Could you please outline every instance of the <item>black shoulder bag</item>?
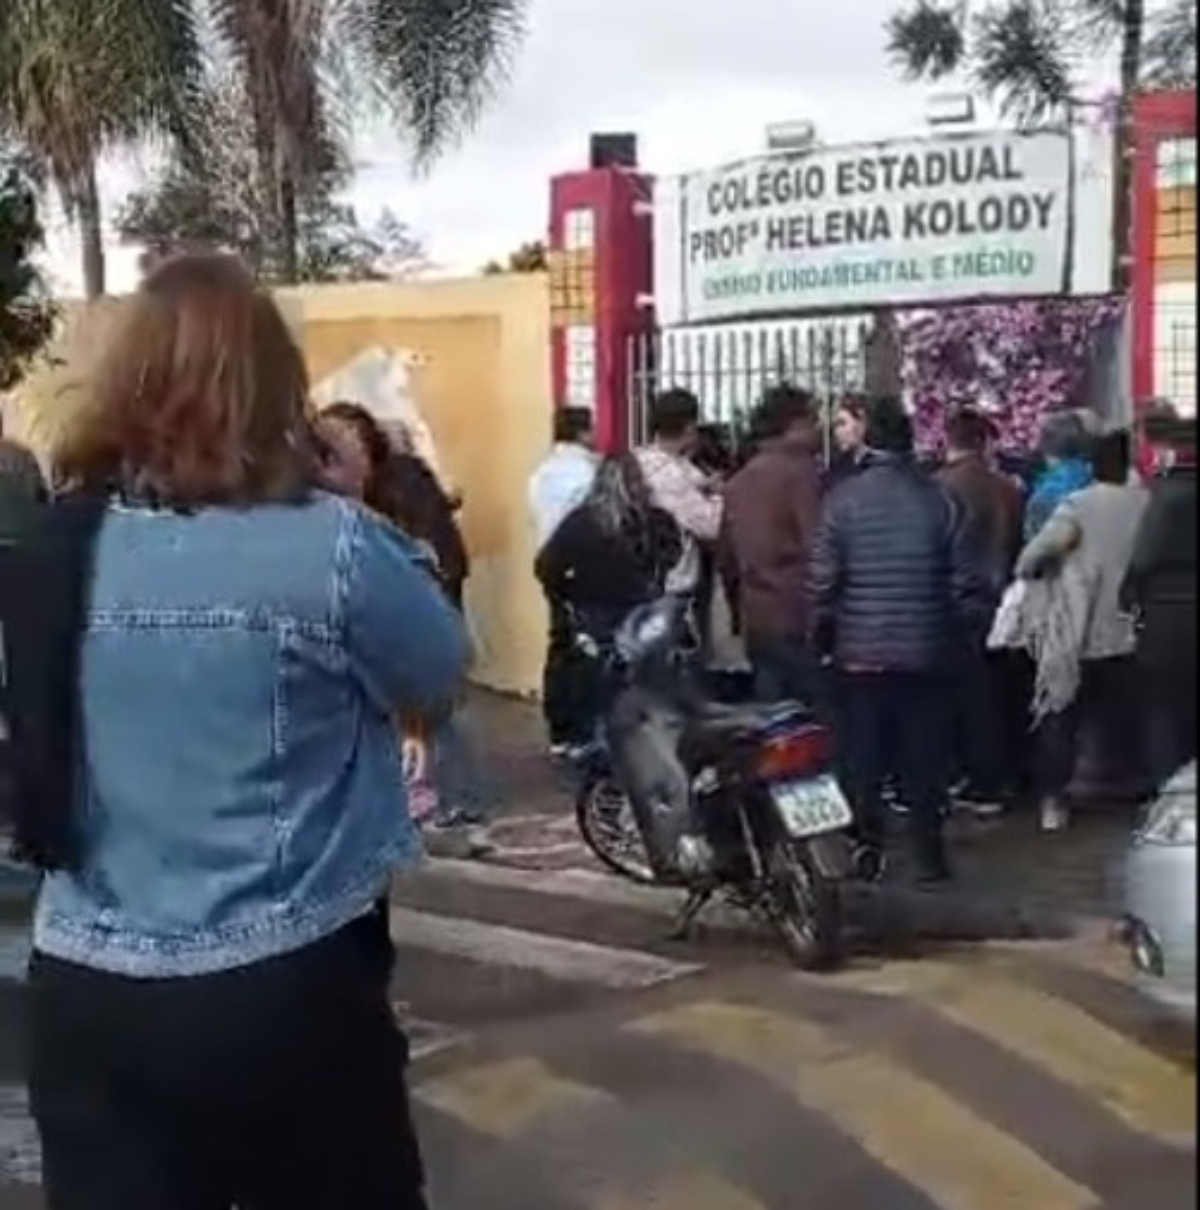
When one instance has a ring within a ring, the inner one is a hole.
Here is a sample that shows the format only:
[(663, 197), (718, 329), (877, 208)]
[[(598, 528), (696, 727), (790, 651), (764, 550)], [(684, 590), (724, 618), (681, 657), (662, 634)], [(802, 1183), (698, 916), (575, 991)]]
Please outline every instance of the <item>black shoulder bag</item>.
[(21, 533), (0, 541), (0, 810), (12, 836), (12, 856), (45, 872), (73, 868), (80, 858), (76, 820), (76, 776), (80, 761), (80, 659), (92, 573), (94, 547), (107, 505), (103, 499), (79, 495), (61, 498), (39, 509)]

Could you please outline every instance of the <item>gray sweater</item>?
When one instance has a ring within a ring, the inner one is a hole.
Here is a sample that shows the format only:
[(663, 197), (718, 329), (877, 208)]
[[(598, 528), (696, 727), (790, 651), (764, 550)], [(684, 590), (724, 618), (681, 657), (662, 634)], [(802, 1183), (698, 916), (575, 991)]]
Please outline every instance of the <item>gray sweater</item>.
[(1148, 502), (1148, 494), (1144, 486), (1096, 483), (1067, 497), (1056, 509), (1041, 530), (1028, 542), (1017, 563), (1017, 577), (1027, 579), (1053, 574), (1069, 560), (1076, 566), (1091, 587), (1089, 620), (1081, 654), (1084, 659), (1100, 659), (1131, 654), (1135, 650), (1136, 636), (1133, 620), (1120, 606), (1120, 592), (1131, 558), (1139, 526)]

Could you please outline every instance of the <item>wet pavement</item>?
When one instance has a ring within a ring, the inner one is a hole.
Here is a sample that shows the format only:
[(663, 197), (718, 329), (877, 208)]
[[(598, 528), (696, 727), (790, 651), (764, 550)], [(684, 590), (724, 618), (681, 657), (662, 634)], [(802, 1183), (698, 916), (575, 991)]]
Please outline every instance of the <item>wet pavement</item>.
[[(1036, 931), (1066, 932), (1114, 914), (1119, 866), (1131, 833), (1135, 812), (1121, 804), (1100, 804), (1078, 811), (1069, 829), (1052, 835), (1038, 832), (1032, 811), (1018, 811), (989, 822), (956, 814), (949, 828), (962, 894), (976, 913), (986, 904), (994, 913), (1036, 921)], [(499, 847), (491, 859), (499, 864), (532, 869), (599, 868), (579, 839), (572, 817), (574, 781), (571, 771), (550, 761), (545, 754), (540, 712), (536, 704), (478, 691), (469, 704), (468, 718), (497, 789), (500, 813), (492, 834)]]
[[(1195, 1088), (1193, 1031), (1155, 1016), (1128, 986), (1125, 963), (1096, 921), (1107, 890), (1104, 869), (1124, 840), (1114, 821), (1095, 819), (1063, 837), (1039, 837), (1021, 824), (957, 825), (960, 865), (971, 875), (954, 895), (917, 895), (898, 885), (854, 899), (854, 952), (847, 970), (821, 978), (793, 973), (770, 936), (738, 913), (713, 911), (688, 943), (666, 941), (675, 895), (621, 883), (597, 871), (575, 843), (566, 819), (570, 787), (538, 753), (536, 713), (486, 699), (475, 707), (477, 732), (490, 736), (488, 756), (505, 795), (505, 842), (495, 864), (437, 859), (396, 886), (393, 926), (401, 948), (394, 998), (415, 1044), (413, 1080), (432, 1183), (432, 1210), (1165, 1210), (1195, 1204)], [(20, 1088), (19, 985), (0, 977), (0, 1210), (39, 1208), (36, 1143)], [(8, 924), (0, 929), (0, 975), (19, 972), (25, 938), (19, 887), (8, 886)], [(1040, 906), (1047, 864), (1065, 880), (1059, 900)], [(1073, 935), (1066, 926), (1088, 917), (1094, 924)]]
[[(586, 870), (525, 871), (438, 860), (396, 887), (393, 925), (401, 950), (395, 990), (397, 1012), (411, 1029), (415, 1058), (413, 1080), (433, 1185), (433, 1210), (851, 1210), (1181, 1210), (1194, 1200), (1195, 1076), (1191, 1031), (1154, 1016), (1126, 984), (1124, 959), (1097, 936), (1042, 942), (987, 941), (952, 947), (911, 932), (860, 936), (848, 969), (821, 978), (792, 972), (769, 935), (738, 914), (715, 911), (685, 944), (664, 939), (675, 897)], [(37, 1148), (19, 1087), (18, 990), (9, 982), (0, 994), (0, 1210), (36, 1207)]]

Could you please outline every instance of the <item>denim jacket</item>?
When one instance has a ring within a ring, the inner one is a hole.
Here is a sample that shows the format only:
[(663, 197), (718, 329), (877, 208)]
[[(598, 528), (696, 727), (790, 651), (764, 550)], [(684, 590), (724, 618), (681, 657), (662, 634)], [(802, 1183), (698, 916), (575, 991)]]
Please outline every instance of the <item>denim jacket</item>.
[(319, 493), (304, 505), (202, 510), (189, 515), (114, 504), (100, 531), (81, 666), (82, 728), (79, 818), (83, 857), (79, 870), (45, 878), (33, 927), (35, 949), (59, 959), (132, 977), (178, 977), (230, 969), (295, 950), (360, 917), (384, 891), (391, 870), (417, 859), (420, 843), (408, 813), (392, 712), (420, 710), (450, 697), (459, 687), (468, 655), (464, 627), (400, 533), (349, 502)]

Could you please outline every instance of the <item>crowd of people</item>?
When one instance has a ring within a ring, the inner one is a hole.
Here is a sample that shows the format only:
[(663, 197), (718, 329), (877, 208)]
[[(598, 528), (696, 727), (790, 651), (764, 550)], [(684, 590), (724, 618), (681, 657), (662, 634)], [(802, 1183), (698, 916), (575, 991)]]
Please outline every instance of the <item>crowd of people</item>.
[[(807, 702), (836, 732), (839, 775), (855, 813), (862, 872), (869, 877), (883, 869), (887, 818), (905, 813), (918, 880), (933, 884), (951, 877), (942, 826), (952, 805), (989, 817), (1031, 799), (1044, 830), (1065, 827), (1078, 769), (1091, 760), (1112, 798), (1137, 798), (1195, 756), (1195, 425), (1175, 424), (1171, 457), (1148, 482), (1134, 469), (1131, 433), (1102, 430), (1087, 412), (1065, 409), (1047, 416), (1039, 449), (1021, 457), (999, 451), (996, 428), (984, 411), (964, 407), (946, 418), (944, 450), (918, 457), (910, 418), (896, 399), (843, 398), (828, 418), (807, 391), (781, 384), (764, 392), (740, 458), (700, 458), (701, 405), (687, 390), (668, 390), (649, 409), (649, 444), (630, 453), (594, 454), (589, 412), (565, 407), (556, 415), (555, 446), (531, 479), (529, 494), (540, 543), (536, 566), (552, 615), (543, 702), (552, 746), (563, 753), (591, 743), (600, 707), (595, 670), (573, 635), (609, 632), (632, 608), (670, 592), (690, 597), (704, 643), (717, 643), (715, 619), (727, 616), (744, 650), (756, 697)], [(835, 435), (835, 457), (821, 458), (825, 423)]]
[[(350, 401), (314, 413), (302, 356), (273, 300), (232, 257), (192, 253), (157, 265), (128, 304), (96, 367), (90, 400), (55, 453), (52, 492), (27, 452), (0, 441), (0, 790), (19, 854), (40, 873), (29, 978), (30, 1100), (43, 1145), (45, 1198), (53, 1210), (209, 1208), (425, 1210), (424, 1178), (406, 1090), (407, 1042), (390, 1004), (389, 878), (419, 857), (415, 792), (429, 789), (435, 827), (468, 828), (486, 818), (491, 801), (460, 710), (470, 647), (461, 607), (469, 569), (454, 497), (418, 457)], [(893, 400), (842, 399), (833, 418), (839, 453), (829, 466), (820, 459), (822, 415), (806, 392), (782, 385), (766, 392), (742, 457), (714, 441), (693, 395), (672, 389), (655, 400), (645, 448), (598, 457), (587, 411), (558, 410), (554, 447), (529, 484), (539, 546), (536, 569), (551, 605), (545, 705), (551, 743), (564, 751), (592, 740), (600, 701), (576, 633), (611, 628), (632, 608), (672, 592), (690, 601), (702, 654), (741, 643), (759, 696), (802, 698), (834, 728), (867, 876), (881, 867), (888, 809), (906, 809), (919, 878), (938, 883), (951, 874), (941, 829), (953, 782), (975, 810), (991, 810), (1031, 782), (1046, 826), (1061, 826), (1081, 736), (1093, 725), (1157, 783), (1195, 754), (1195, 431), (1175, 426), (1170, 463), (1147, 485), (1131, 472), (1129, 435), (1101, 432), (1065, 411), (1047, 424), (1040, 464), (1020, 481), (999, 465), (987, 417), (968, 409), (950, 417), (940, 466), (919, 462), (905, 410)]]

